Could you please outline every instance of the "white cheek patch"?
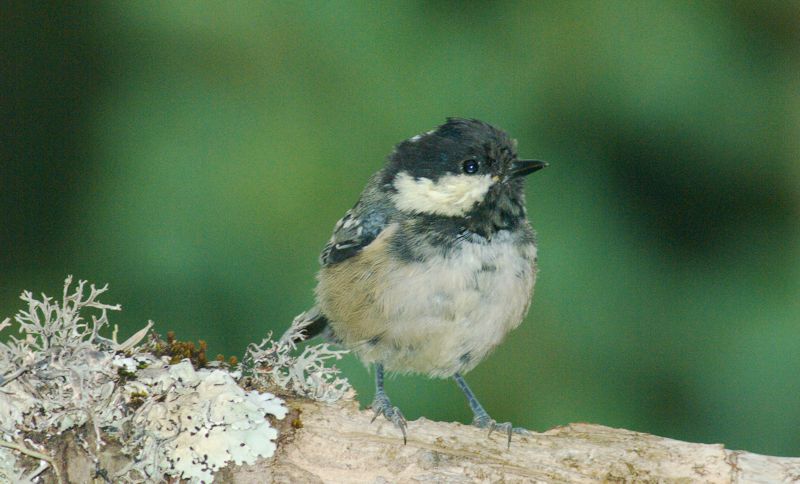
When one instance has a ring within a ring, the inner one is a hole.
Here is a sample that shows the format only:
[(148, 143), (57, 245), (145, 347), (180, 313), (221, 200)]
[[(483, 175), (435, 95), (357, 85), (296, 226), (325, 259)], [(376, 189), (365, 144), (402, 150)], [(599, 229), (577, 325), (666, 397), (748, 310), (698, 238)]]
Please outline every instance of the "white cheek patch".
[(447, 216), (460, 216), (466, 214), (478, 202), (482, 201), (494, 182), (490, 175), (446, 175), (441, 177), (436, 181), (426, 178), (417, 179), (405, 172), (399, 172), (395, 179), (394, 186), (397, 192), (391, 196), (398, 210), (435, 214)]

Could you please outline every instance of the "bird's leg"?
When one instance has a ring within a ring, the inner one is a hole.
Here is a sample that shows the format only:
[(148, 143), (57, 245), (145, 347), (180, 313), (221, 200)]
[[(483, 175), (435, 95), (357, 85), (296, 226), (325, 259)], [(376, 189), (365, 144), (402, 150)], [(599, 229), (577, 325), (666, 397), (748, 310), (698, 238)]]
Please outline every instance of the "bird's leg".
[(508, 442), (510, 448), (512, 433), (526, 435), (531, 433), (526, 429), (512, 426), (511, 422), (498, 423), (493, 419), (489, 415), (479, 402), (474, 394), (471, 390), (462, 376), (457, 372), (453, 377), (464, 394), (473, 413), (473, 425), (479, 428), (489, 428), (489, 436), (493, 431), (498, 431), (507, 434)]
[(384, 371), (382, 363), (375, 363), (376, 379), (376, 392), (371, 407), (374, 412), (372, 423), (380, 415), (382, 415), (400, 429), (403, 435), (404, 445), (408, 442), (406, 433), (407, 423), (401, 411), (396, 407), (392, 405), (384, 389)]

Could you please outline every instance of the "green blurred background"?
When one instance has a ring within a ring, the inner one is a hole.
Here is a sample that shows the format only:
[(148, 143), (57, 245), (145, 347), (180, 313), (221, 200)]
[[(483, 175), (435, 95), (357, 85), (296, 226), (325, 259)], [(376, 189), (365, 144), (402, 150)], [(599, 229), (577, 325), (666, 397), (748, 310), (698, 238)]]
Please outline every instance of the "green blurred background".
[[(0, 16), (0, 315), (14, 314), (23, 288), (57, 295), (66, 274), (112, 285), (106, 302), (121, 302), (125, 311), (112, 317), (127, 336), (153, 318), (162, 332), (173, 328), (182, 339), (207, 339), (211, 353), (241, 354), (247, 344), (286, 327), (294, 315), (310, 306), (318, 255), (332, 228), (397, 142), (441, 123), (446, 116), (476, 117), (496, 124), (518, 138), (521, 155), (551, 161), (551, 167), (528, 180), (529, 213), (540, 239), (540, 275), (530, 316), (497, 351), (466, 378), (494, 417), (539, 430), (580, 420), (771, 454), (800, 455), (800, 2), (724, 2), (316, 2), (312, 3), (90, 2), (82, 4), (2, 3)], [(387, 383), (388, 393), (409, 417), (470, 421), (468, 406), (453, 382), (398, 375)], [(352, 356), (340, 364), (366, 403), (373, 397), (371, 375)]]

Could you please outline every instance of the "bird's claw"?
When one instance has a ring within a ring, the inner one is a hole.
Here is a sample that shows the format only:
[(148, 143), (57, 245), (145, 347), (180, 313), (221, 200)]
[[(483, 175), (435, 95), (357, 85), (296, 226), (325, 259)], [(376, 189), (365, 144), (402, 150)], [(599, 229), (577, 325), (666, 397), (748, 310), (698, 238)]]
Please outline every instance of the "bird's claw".
[(507, 434), (507, 445), (509, 449), (512, 437), (512, 434), (516, 434), (526, 436), (532, 434), (529, 430), (519, 427), (513, 427), (510, 422), (499, 423), (487, 416), (483, 417), (478, 417), (477, 415), (473, 421), (473, 425), (479, 428), (489, 429), (488, 436), (491, 436), (492, 433), (496, 431), (502, 434)]
[(375, 421), (379, 415), (383, 415), (388, 420), (394, 424), (402, 433), (405, 446), (407, 443), (407, 422), (399, 408), (392, 405), (388, 398), (384, 395), (377, 395), (374, 400), (371, 407), (374, 412), (371, 422)]

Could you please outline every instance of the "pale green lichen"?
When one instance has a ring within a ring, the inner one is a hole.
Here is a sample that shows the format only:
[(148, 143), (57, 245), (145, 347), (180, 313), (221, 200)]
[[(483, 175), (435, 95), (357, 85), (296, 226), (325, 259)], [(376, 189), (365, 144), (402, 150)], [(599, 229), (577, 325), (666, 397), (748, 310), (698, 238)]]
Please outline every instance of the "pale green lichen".
[[(108, 313), (121, 307), (100, 303), (97, 298), (107, 290), (81, 281), (74, 288), (68, 276), (60, 302), (43, 295), (39, 299), (26, 290), (21, 297), (27, 307), (14, 315), (21, 337), (10, 336), (0, 343), (0, 482), (32, 482), (54, 465), (53, 448), (44, 444), (65, 431), (86, 427), (96, 438), (82, 441), (81, 447), (95, 462), (107, 439), (117, 440), (130, 462), (106, 477), (114, 482), (153, 482), (175, 477), (194, 482), (210, 482), (215, 472), (229, 463), (243, 464), (274, 455), (278, 433), (269, 419), (283, 419), (288, 411), (282, 400), (270, 393), (242, 389), (243, 373), (268, 387), (332, 402), (351, 390), (346, 381), (337, 377), (337, 369), (324, 367), (325, 361), (342, 355), (323, 344), (307, 348), (298, 358), (289, 355), (302, 336), (300, 329), (290, 335), (288, 342), (265, 341), (248, 349), (245, 363), (230, 371), (226, 363), (210, 362), (206, 368), (195, 369), (188, 359), (172, 365), (168, 356), (154, 356), (142, 342), (152, 326), (152, 322), (123, 343), (99, 334), (109, 326)], [(38, 468), (22, 466), (22, 455), (38, 460)], [(11, 320), (0, 321), (0, 331), (9, 329)]]
[[(100, 426), (122, 416), (119, 411), (125, 397), (114, 391), (115, 373), (110, 363), (116, 352), (114, 341), (101, 337), (99, 331), (108, 324), (107, 311), (121, 309), (117, 306), (100, 303), (97, 299), (106, 289), (91, 285), (86, 295), (86, 281), (80, 281), (75, 289), (71, 288), (72, 279), (67, 277), (61, 302), (56, 302), (43, 294), (39, 300), (29, 291), (23, 292), (21, 299), (27, 303), (27, 308), (19, 311), (14, 318), (19, 327), (21, 338), (10, 335), (8, 342), (0, 342), (0, 438), (30, 451), (43, 453), (45, 447), (32, 440), (20, 442), (23, 436), (33, 434), (56, 434), (71, 428), (88, 424), (102, 443)], [(88, 320), (80, 312), (89, 309), (100, 310)], [(0, 326), (0, 331), (12, 325), (7, 318)], [(6, 467), (3, 472), (13, 474), (20, 469)]]
[(328, 361), (341, 359), (348, 350), (335, 350), (327, 343), (306, 346), (299, 355), (293, 355), (298, 343), (305, 339), (305, 330), (312, 320), (305, 312), (294, 319), (290, 327), (278, 341), (271, 339), (270, 335), (259, 344), (250, 344), (239, 369), (243, 374), (252, 376), (256, 381), (267, 386), (274, 385), (292, 394), (328, 403), (334, 402), (344, 398), (350, 398), (355, 394), (347, 379), (339, 377), (339, 370), (334, 366), (327, 366)]
[(154, 364), (139, 372), (136, 381), (125, 386), (129, 394), (167, 395), (166, 399), (148, 398), (135, 415), (132, 422), (137, 431), (132, 439), (131, 449), (144, 464), (139, 470), (146, 476), (171, 475), (195, 482), (210, 482), (215, 472), (231, 461), (238, 464), (255, 462), (258, 457), (268, 457), (274, 454), (277, 431), (271, 426), (267, 416), (283, 419), (288, 411), (282, 401), (270, 394), (243, 390), (226, 370), (208, 369), (195, 370), (188, 360), (174, 365)]

